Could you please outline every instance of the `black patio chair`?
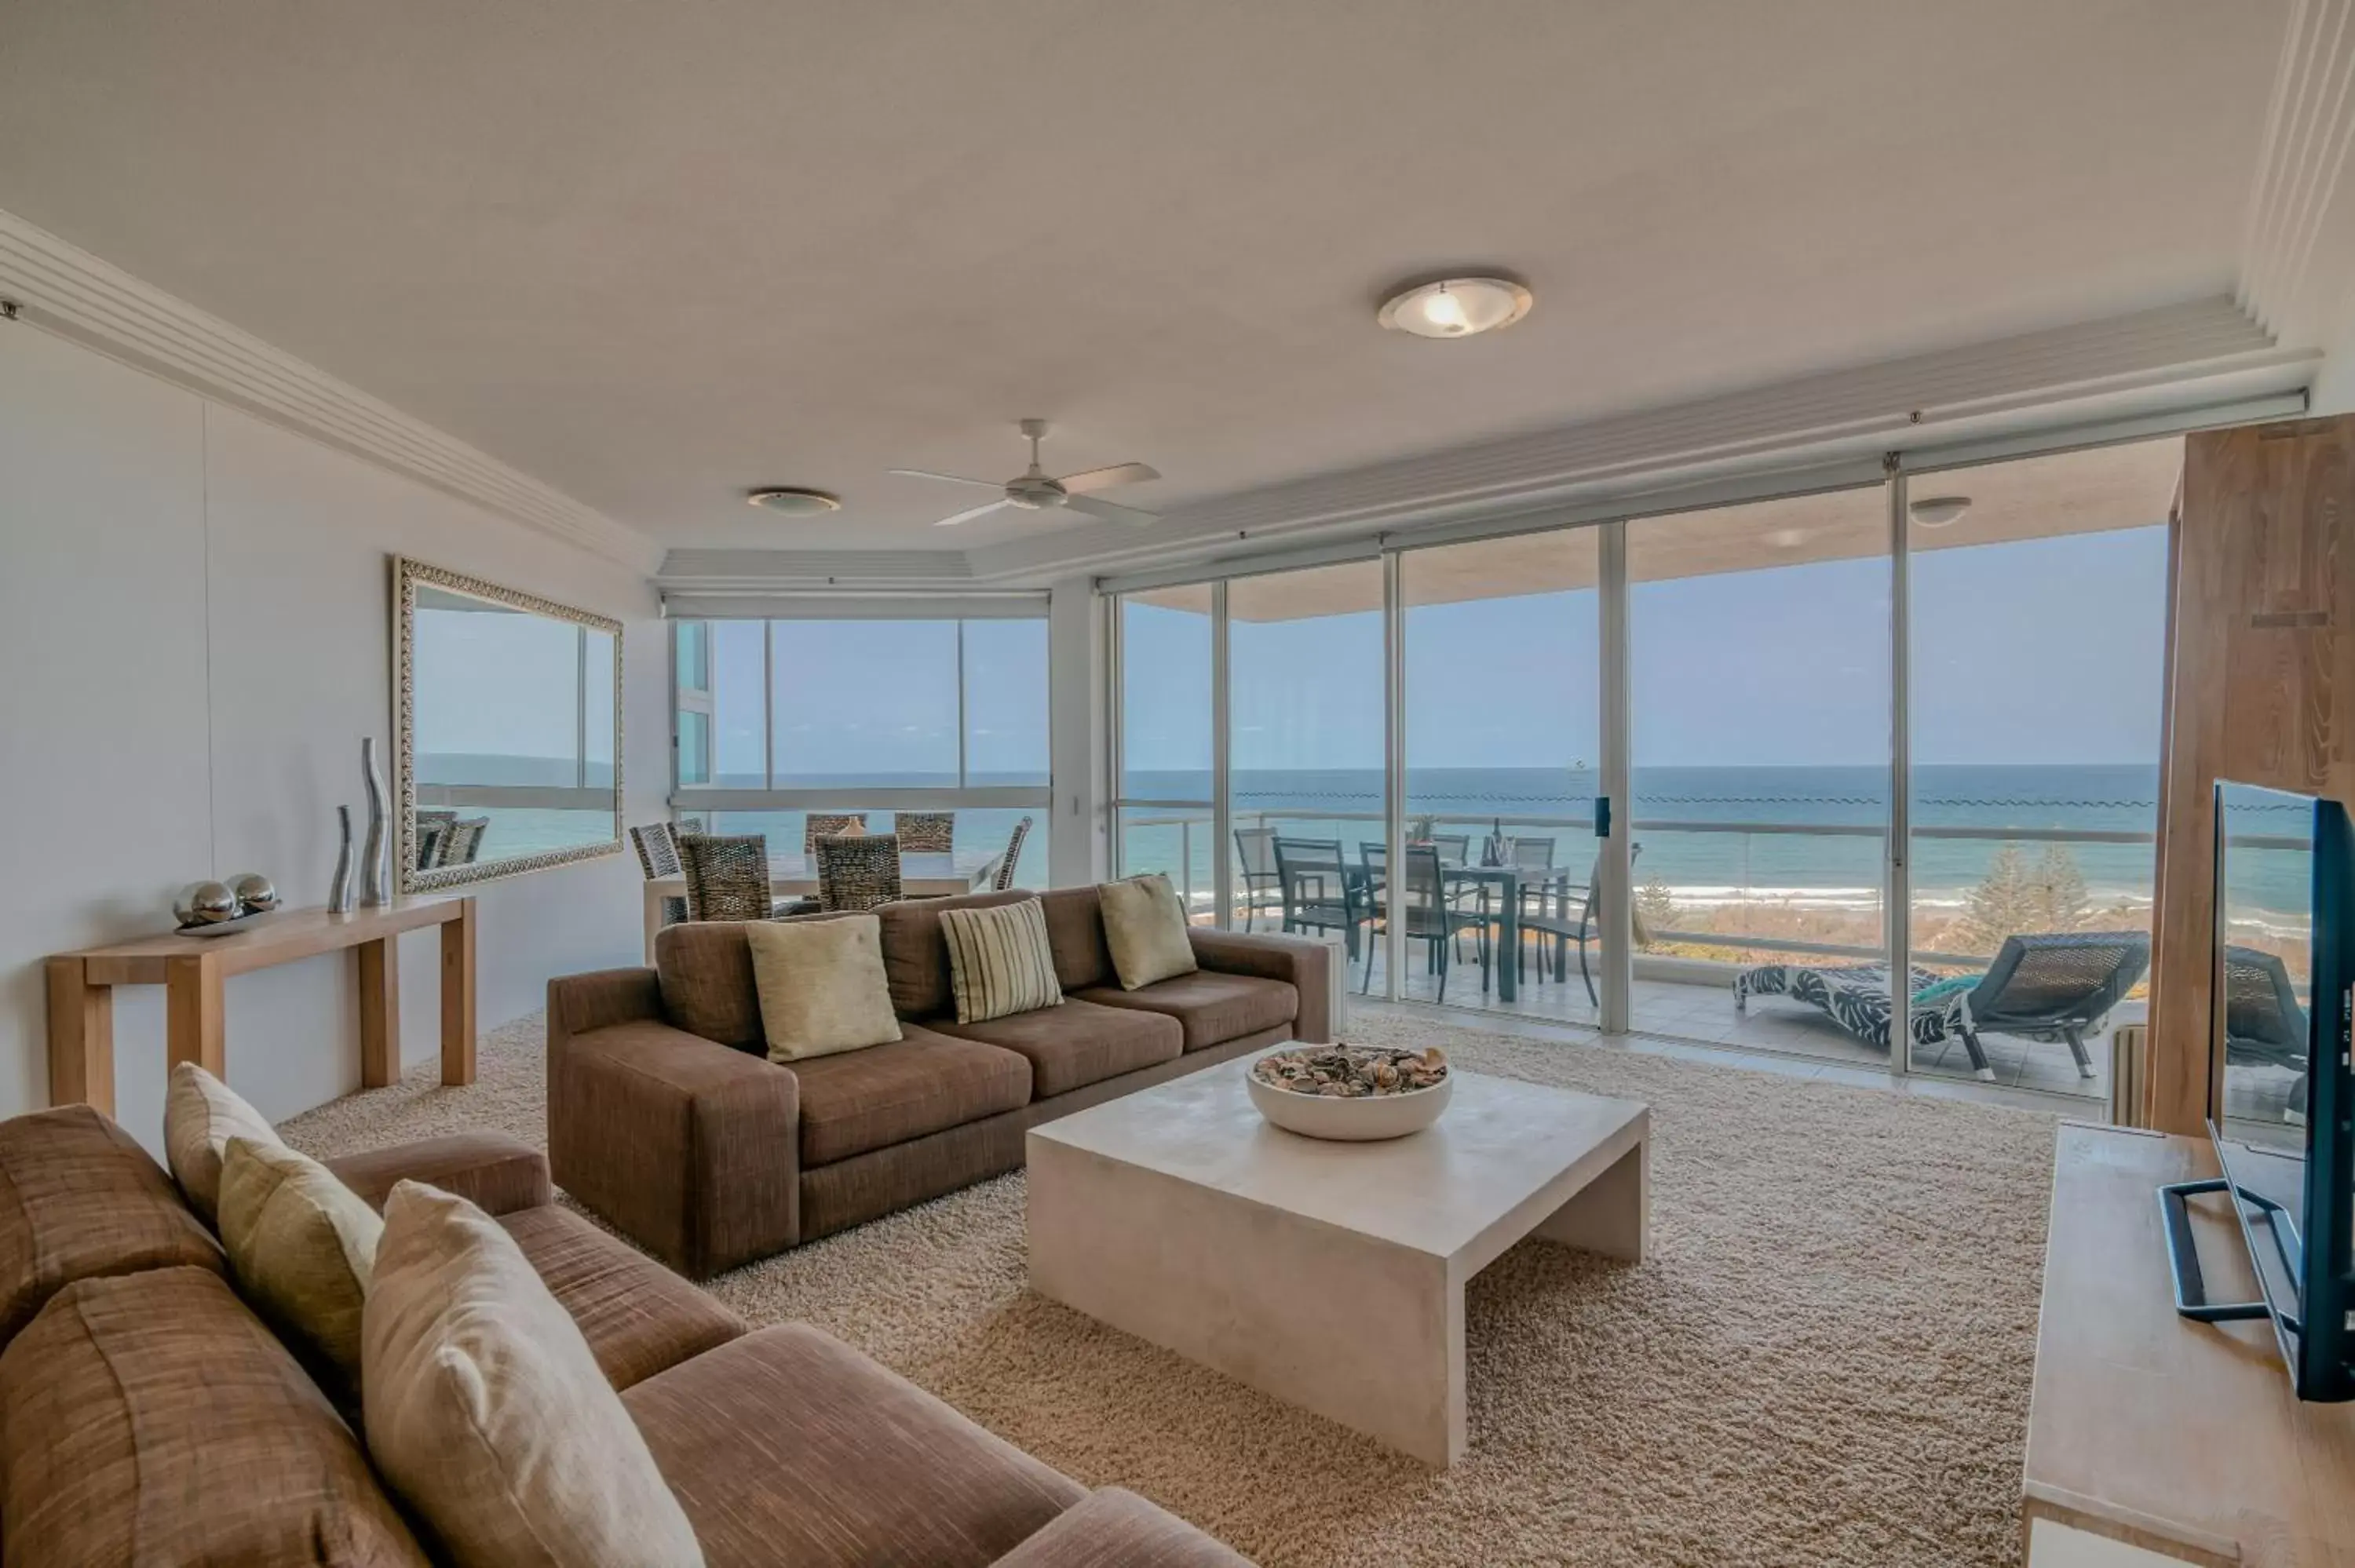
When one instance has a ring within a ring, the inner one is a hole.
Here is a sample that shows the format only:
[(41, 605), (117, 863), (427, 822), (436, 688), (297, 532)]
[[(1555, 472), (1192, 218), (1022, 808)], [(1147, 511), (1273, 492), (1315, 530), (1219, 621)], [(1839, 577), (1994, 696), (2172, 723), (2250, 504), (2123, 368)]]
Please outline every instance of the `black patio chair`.
[[(1411, 845), (1405, 851), (1403, 885), (1393, 887), (1387, 874), (1387, 846), (1363, 842), (1360, 851), (1370, 903), (1371, 935), (1385, 935), (1393, 906), (1401, 913), (1408, 939), (1425, 942), (1426, 973), (1436, 972), (1438, 981), (1437, 1000), (1444, 1003), (1454, 939), (1466, 930), (1475, 933), (1485, 993), (1491, 979), (1488, 917), (1485, 911), (1462, 910), (1450, 902), (1440, 853), (1433, 845)], [(1362, 991), (1369, 990), (1375, 948), (1369, 942)]]
[[(1275, 830), (1263, 827), (1233, 829), (1238, 860), (1238, 871), (1243, 885), (1242, 894), (1247, 932), (1255, 928), (1255, 914), (1264, 908), (1281, 907), (1281, 879), (1274, 857)], [(1276, 901), (1273, 906), (1267, 902), (1272, 895)]]
[(2082, 1034), (2098, 1028), (2149, 968), (2150, 940), (2147, 931), (2051, 933), (2007, 937), (1988, 970), (1963, 999), (1959, 1028), (1976, 1075), (1989, 1080), (1993, 1075), (1978, 1036), (1983, 1031), (2042, 1041), (2065, 1040), (2083, 1078), (2095, 1075)]
[[(1592, 1006), (1599, 1008), (1599, 998), (1589, 963), (1588, 942), (1599, 939), (1598, 902), (1599, 855), (1584, 887), (1562, 886), (1558, 913), (1541, 913), (1521, 916), (1521, 928), (1554, 938), (1554, 979), (1566, 980), (1568, 945), (1576, 944), (1582, 978)], [(1639, 860), (1644, 846), (1639, 842), (1630, 844), (1630, 871)], [(1576, 919), (1569, 917), (1569, 904), (1572, 896), (1580, 897), (1581, 908)]]
[(1283, 929), (1286, 932), (1339, 929), (1344, 933), (1346, 955), (1354, 961), (1359, 951), (1359, 929), (1369, 920), (1365, 891), (1349, 873), (1340, 842), (1278, 837), (1273, 841), (1283, 910)]
[(2297, 1073), (2286, 1111), (2286, 1119), (2302, 1122), (2307, 1111), (2309, 1065), (2309, 1022), (2280, 956), (2243, 946), (2227, 945), (2224, 955), (2224, 1040), (2227, 1064), (2276, 1066)]

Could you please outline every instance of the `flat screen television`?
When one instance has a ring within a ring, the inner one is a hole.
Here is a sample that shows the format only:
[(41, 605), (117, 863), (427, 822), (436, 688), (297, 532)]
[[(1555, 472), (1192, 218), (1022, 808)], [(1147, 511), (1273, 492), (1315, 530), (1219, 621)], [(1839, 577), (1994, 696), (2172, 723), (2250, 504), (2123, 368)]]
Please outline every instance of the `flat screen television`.
[[(2339, 800), (2222, 781), (2215, 794), (2215, 902), (2211, 1036), (2219, 1069), (2211, 1074), (2208, 1126), (2222, 1175), (2161, 1190), (2179, 1311), (2197, 1320), (2269, 1318), (2298, 1397), (2320, 1402), (2354, 1399), (2355, 1189), (2355, 1092), (2350, 1092), (2350, 985), (2355, 985), (2355, 829)], [(2217, 1303), (2207, 1300), (2185, 1203), (2190, 1197), (2229, 1194), (2262, 1296), (2260, 1300)]]

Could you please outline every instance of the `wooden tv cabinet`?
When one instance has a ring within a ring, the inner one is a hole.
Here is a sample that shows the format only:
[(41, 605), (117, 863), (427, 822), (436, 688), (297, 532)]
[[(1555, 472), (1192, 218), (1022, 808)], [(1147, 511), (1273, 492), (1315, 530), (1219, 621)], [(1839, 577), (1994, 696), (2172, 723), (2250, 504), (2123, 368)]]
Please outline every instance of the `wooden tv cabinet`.
[[(2023, 1486), (2022, 1541), (2029, 1568), (2116, 1568), (2179, 1563), (2275, 1568), (2355, 1565), (2355, 1406), (2296, 1401), (2267, 1321), (2195, 1325), (2176, 1314), (2157, 1188), (2218, 1173), (2208, 1140), (2064, 1123), (2059, 1139)], [(2217, 1301), (2252, 1298), (2257, 1289), (2237, 1224), (2222, 1194), (2190, 1201), (2209, 1297)]]

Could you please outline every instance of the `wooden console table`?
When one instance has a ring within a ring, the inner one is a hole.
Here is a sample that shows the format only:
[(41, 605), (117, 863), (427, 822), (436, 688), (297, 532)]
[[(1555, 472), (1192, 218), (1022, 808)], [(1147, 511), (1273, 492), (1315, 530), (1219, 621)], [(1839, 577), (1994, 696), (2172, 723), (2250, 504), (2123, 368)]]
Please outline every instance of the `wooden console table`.
[[(2193, 1324), (2175, 1313), (2157, 1187), (2218, 1173), (2209, 1141), (2129, 1129), (2063, 1125), (2060, 1134), (2023, 1483), (2022, 1522), (2030, 1567), (2185, 1563), (2280, 1568), (2355, 1564), (2355, 1405), (2298, 1402), (2267, 1321)], [(2188, 1203), (2211, 1299), (2249, 1299), (2257, 1290), (2238, 1225), (2221, 1193)]]
[(83, 1101), (111, 1115), (114, 1109), (112, 987), (129, 984), (161, 984), (166, 989), (167, 1062), (194, 1062), (226, 1079), (223, 981), (231, 975), (352, 948), (358, 975), (363, 1086), (378, 1087), (397, 1082), (400, 1066), (397, 939), (402, 932), (432, 926), (442, 928), (441, 1047), (443, 1084), (468, 1085), (475, 1076), (475, 900), (471, 896), (423, 895), (337, 916), (320, 908), (284, 910), (258, 917), (252, 927), (213, 938), (170, 934), (52, 956), (47, 961), (50, 1100), (53, 1106)]

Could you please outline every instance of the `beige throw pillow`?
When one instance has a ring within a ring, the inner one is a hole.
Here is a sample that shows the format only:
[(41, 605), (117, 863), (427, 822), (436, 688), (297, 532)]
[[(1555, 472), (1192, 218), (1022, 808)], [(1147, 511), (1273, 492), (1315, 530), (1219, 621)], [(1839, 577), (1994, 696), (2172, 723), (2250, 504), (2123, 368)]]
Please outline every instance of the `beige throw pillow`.
[(879, 922), (875, 916), (863, 914), (828, 920), (748, 923), (744, 928), (751, 953), (769, 1058), (787, 1062), (899, 1041), (903, 1037), (891, 1001), (879, 946)]
[(1040, 899), (1035, 897), (989, 907), (945, 909), (940, 916), (951, 962), (953, 991), (958, 1023), (976, 1022), (1061, 1004), (1064, 1000), (1054, 965)]
[(1190, 943), (1185, 908), (1167, 874), (1155, 874), (1099, 885), (1098, 893), (1108, 948), (1123, 989), (1131, 991), (1199, 969)]
[(359, 1387), (361, 1317), (382, 1223), (373, 1209), (325, 1167), (290, 1148), (236, 1137), (228, 1141), (220, 1171), (218, 1232), (241, 1292), (285, 1337), (308, 1346), (343, 1378), (347, 1392)]
[(267, 1119), (218, 1079), (196, 1064), (183, 1062), (171, 1071), (165, 1110), (164, 1137), (168, 1166), (186, 1200), (209, 1224), (217, 1224), (223, 1152), (229, 1139), (240, 1136), (258, 1144), (274, 1145), (282, 1142)]
[(362, 1326), (364, 1425), (370, 1457), (394, 1490), (463, 1568), (568, 1568), (594, 1563), (666, 1568), (703, 1563), (689, 1522), (572, 1318), (554, 1298), (508, 1233), (472, 1202), (419, 1182), (400, 1181), (389, 1196)]

